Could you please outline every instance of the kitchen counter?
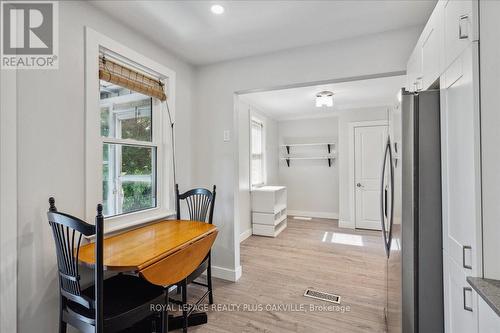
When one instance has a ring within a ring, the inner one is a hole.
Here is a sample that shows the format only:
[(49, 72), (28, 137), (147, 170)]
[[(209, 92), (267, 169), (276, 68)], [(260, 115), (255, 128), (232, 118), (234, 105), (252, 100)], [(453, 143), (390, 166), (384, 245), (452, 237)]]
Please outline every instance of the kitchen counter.
[(476, 277), (467, 277), (467, 281), (472, 287), (484, 300), (494, 311), (500, 317), (500, 280), (487, 279)]

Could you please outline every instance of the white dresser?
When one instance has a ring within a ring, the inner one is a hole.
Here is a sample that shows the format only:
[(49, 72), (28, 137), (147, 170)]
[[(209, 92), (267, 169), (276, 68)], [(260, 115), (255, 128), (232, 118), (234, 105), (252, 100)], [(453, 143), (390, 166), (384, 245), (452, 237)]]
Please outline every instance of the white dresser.
[(252, 231), (253, 235), (258, 235), (262, 236), (275, 237), (287, 227), (287, 192), (285, 186), (264, 186), (251, 190), (252, 212)]

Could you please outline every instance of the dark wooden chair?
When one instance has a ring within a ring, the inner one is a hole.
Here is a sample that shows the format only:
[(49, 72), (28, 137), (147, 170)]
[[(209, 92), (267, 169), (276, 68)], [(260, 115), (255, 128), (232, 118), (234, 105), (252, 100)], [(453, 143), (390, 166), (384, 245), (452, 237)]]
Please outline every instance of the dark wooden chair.
[[(209, 304), (213, 304), (212, 276), (211, 271), (211, 251), (194, 272), (189, 275), (186, 279), (177, 284), (178, 291), (182, 292), (183, 316), (183, 332), (187, 332), (188, 320), (195, 307), (197, 306), (208, 296), (209, 300)], [(213, 220), (213, 216), (216, 194), (216, 187), (214, 184), (212, 192), (207, 189), (201, 188), (192, 189), (184, 193), (180, 194), (178, 184), (176, 184), (176, 201), (177, 219), (181, 220), (181, 200), (185, 202), (189, 219), (195, 221), (200, 221), (212, 224)], [(208, 289), (199, 300), (187, 310), (187, 285), (191, 283), (202, 286)], [(201, 276), (205, 271), (207, 272), (206, 279), (206, 284), (195, 280)]]
[[(75, 217), (57, 211), (54, 198), (49, 198), (48, 221), (53, 233), (57, 257), (59, 277), (60, 303), (59, 333), (65, 333), (68, 324), (83, 332), (110, 333), (123, 330), (152, 315), (150, 304), (165, 304), (166, 298), (163, 287), (153, 285), (138, 277), (120, 274), (104, 280), (103, 263), (103, 224), (102, 205), (98, 205), (95, 225), (89, 224)], [(83, 236), (95, 236), (96, 247), (94, 275), (94, 284), (89, 287), (81, 289), (78, 260), (79, 254), (79, 249)], [(166, 311), (161, 311), (161, 332), (166, 333), (168, 329), (167, 315)]]

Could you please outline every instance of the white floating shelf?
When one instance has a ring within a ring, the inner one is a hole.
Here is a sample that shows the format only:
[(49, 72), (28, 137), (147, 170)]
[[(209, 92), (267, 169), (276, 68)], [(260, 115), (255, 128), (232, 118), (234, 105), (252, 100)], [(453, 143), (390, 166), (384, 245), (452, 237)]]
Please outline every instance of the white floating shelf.
[(331, 167), (332, 165), (332, 161), (336, 159), (335, 155), (329, 155), (325, 156), (316, 156), (298, 157), (286, 156), (279, 159), (287, 161), (286, 162), (288, 167), (290, 167), (290, 160), (327, 160), (328, 162), (328, 166)]
[[(331, 155), (332, 151), (332, 146), (336, 147), (336, 143), (334, 142), (318, 142), (316, 143), (293, 143), (285, 144), (281, 145), (281, 147), (285, 147), (286, 149), (287, 154), (290, 154), (290, 149), (291, 147), (308, 146), (325, 146), (327, 149), (327, 153)], [(329, 164), (330, 166), (331, 162), (329, 159)], [(289, 160), (287, 160), (288, 165), (289, 164)], [(334, 153), (336, 151), (334, 150), (333, 150)]]
[(282, 144), (281, 147), (285, 147), (300, 146), (313, 146), (330, 145), (334, 145), (337, 143), (333, 142), (325, 142), (323, 143), (298, 143)]
[(331, 159), (335, 159), (335, 156), (320, 156), (316, 157), (284, 157), (280, 159), (282, 160), (314, 160)]

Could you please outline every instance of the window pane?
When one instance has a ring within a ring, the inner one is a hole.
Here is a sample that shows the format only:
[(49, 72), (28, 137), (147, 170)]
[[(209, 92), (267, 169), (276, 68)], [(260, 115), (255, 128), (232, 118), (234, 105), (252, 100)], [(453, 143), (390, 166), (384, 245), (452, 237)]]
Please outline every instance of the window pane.
[(138, 140), (152, 142), (152, 119), (151, 115), (152, 105), (152, 98), (110, 83), (105, 81), (100, 81), (100, 101), (101, 123), (101, 136), (106, 137)]
[(263, 183), (262, 174), (263, 163), (262, 162), (262, 157), (261, 155), (259, 156), (252, 156), (251, 167), (251, 173), (252, 185), (262, 184)]
[(264, 166), (263, 161), (263, 128), (262, 124), (254, 121), (252, 121), (251, 124), (251, 184), (253, 185), (264, 184), (263, 175), (263, 170)]
[(133, 146), (117, 144), (103, 144), (103, 207), (105, 216), (112, 216), (156, 207), (156, 148), (152, 147)]
[(252, 138), (251, 137), (252, 143), (252, 149), (251, 153), (254, 154), (261, 154), (262, 152), (262, 125), (254, 123), (252, 123), (252, 128), (251, 132)]

